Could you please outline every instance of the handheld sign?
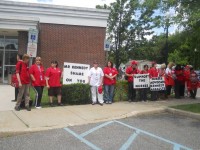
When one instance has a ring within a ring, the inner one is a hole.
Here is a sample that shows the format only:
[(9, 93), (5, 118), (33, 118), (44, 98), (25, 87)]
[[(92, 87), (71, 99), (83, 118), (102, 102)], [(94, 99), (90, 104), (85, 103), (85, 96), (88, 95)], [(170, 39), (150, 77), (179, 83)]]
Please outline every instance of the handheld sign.
[(134, 84), (134, 88), (139, 88), (137, 89), (142, 88), (149, 88), (149, 74), (135, 74), (134, 77), (134, 82), (133, 86)]
[(72, 63), (64, 62), (63, 79), (63, 84), (67, 84), (80, 83), (86, 84), (88, 81), (88, 74), (90, 67), (90, 65), (86, 64), (82, 64)]
[(166, 89), (165, 84), (164, 78), (162, 77), (158, 77), (154, 78), (151, 78), (150, 81), (150, 90), (153, 91), (161, 91)]

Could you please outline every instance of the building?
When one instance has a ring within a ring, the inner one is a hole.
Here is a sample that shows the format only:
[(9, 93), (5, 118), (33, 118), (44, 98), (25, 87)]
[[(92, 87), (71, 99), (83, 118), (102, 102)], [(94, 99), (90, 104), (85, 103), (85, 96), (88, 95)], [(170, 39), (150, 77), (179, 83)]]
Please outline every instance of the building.
[(0, 83), (6, 83), (9, 72), (13, 71), (15, 67), (17, 53), (27, 53), (28, 33), (28, 29), (38, 29), (39, 33), (37, 55), (42, 57), (44, 66), (47, 67), (49, 66), (51, 60), (56, 60), (60, 63), (60, 67), (62, 67), (64, 62), (70, 62), (88, 64), (92, 65), (92, 61), (96, 60), (99, 62), (100, 66), (104, 66), (105, 62), (104, 42), (107, 23), (109, 12), (108, 10), (102, 10), (87, 8), (70, 7), (64, 6), (31, 3), (17, 2), (2, 0), (0, 2)]

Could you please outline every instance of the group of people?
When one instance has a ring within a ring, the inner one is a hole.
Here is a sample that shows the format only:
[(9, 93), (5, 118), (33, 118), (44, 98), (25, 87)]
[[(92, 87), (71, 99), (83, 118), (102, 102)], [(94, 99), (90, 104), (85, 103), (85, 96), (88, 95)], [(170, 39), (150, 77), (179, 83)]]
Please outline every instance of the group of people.
[(30, 82), (36, 94), (35, 101), (35, 107), (39, 109), (40, 107), (41, 109), (41, 102), (43, 91), (45, 85), (48, 89), (48, 94), (50, 101), (50, 106), (53, 106), (53, 96), (57, 96), (58, 102), (58, 106), (64, 106), (61, 102), (61, 85), (60, 80), (62, 75), (62, 71), (58, 66), (58, 62), (56, 61), (51, 61), (51, 66), (45, 71), (41, 61), (41, 57), (36, 57), (35, 59), (35, 63), (29, 67), (29, 61), (30, 57), (26, 54), (22, 55), (18, 54), (17, 57), (16, 71), (17, 83), (18, 83), (15, 87), (15, 99), (16, 103), (15, 110), (18, 111), (20, 110), (20, 105), (22, 101), (23, 98), (25, 102), (25, 108), (29, 111), (31, 111), (31, 107), (29, 105), (30, 97), (29, 93), (30, 87)]
[[(165, 64), (162, 64), (160, 68), (157, 68), (157, 66), (156, 62), (152, 62), (152, 67), (151, 65), (150, 70), (148, 65), (144, 65), (144, 66), (143, 70), (139, 70), (137, 61), (132, 61), (130, 66), (128, 67), (127, 68), (125, 74), (128, 79), (128, 96), (129, 102), (136, 101), (136, 92), (138, 89), (139, 96), (139, 100), (142, 101), (147, 101), (147, 94), (149, 90), (149, 88), (137, 89), (134, 88), (134, 75), (137, 74), (149, 74), (149, 78), (163, 77), (165, 82), (166, 90), (160, 91), (151, 91), (151, 100), (156, 101), (154, 100), (158, 100), (158, 98), (166, 99), (171, 95), (172, 87), (174, 87), (175, 97), (177, 99), (183, 98), (186, 90), (188, 94), (191, 98), (195, 99), (196, 97), (198, 85), (198, 76), (195, 72), (193, 67), (189, 65), (184, 66), (186, 67), (180, 65), (176, 65), (172, 62), (168, 63), (167, 69)], [(184, 88), (186, 87), (187, 89)]]
[[(15, 99), (16, 103), (15, 110), (18, 111), (20, 110), (20, 105), (23, 98), (25, 101), (25, 108), (29, 111), (32, 109), (29, 105), (30, 98), (29, 94), (30, 84), (31, 84), (36, 94), (35, 99), (35, 108), (41, 108), (41, 103), (43, 91), (45, 85), (48, 89), (48, 93), (50, 104), (50, 106), (53, 106), (53, 97), (57, 95), (58, 102), (58, 106), (64, 106), (61, 102), (61, 86), (62, 70), (58, 66), (58, 61), (51, 61), (50, 67), (45, 70), (44, 66), (43, 66), (41, 61), (41, 57), (35, 57), (35, 63), (29, 67), (29, 55), (25, 54), (23, 56), (18, 54), (17, 57), (16, 72), (16, 76), (18, 84), (15, 88)], [(147, 94), (150, 88), (136, 89), (134, 87), (134, 74), (149, 74), (149, 78), (162, 77), (165, 79), (166, 90), (160, 91), (151, 91), (151, 100), (157, 100), (161, 94), (164, 98), (168, 98), (171, 94), (171, 90), (173, 86), (175, 90), (175, 98), (179, 99), (184, 96), (185, 90), (185, 84), (190, 94), (191, 98), (195, 98), (197, 92), (198, 80), (197, 75), (192, 67), (188, 65), (184, 68), (179, 65), (175, 67), (174, 63), (170, 62), (166, 68), (165, 64), (161, 64), (161, 68), (157, 69), (157, 65), (154, 61), (150, 69), (148, 65), (144, 65), (143, 70), (138, 70), (138, 61), (132, 61), (130, 66), (126, 70), (125, 74), (127, 78), (128, 84), (128, 96), (129, 102), (137, 101), (136, 98), (137, 89), (139, 93), (139, 99), (142, 101), (147, 101)], [(117, 69), (113, 67), (113, 63), (110, 61), (108, 61), (106, 67), (102, 69), (98, 66), (98, 62), (94, 60), (93, 67), (89, 70), (88, 77), (88, 83), (91, 87), (92, 105), (96, 104), (98, 98), (98, 102), (102, 107), (103, 103), (112, 104), (114, 95), (114, 90), (118, 73)]]

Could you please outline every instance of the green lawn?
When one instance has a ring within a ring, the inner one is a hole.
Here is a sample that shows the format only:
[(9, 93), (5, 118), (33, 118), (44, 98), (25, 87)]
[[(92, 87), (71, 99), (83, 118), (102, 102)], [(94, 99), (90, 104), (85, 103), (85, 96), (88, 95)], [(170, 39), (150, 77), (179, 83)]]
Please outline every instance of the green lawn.
[(181, 109), (179, 110), (189, 111), (195, 113), (200, 113), (200, 103), (196, 103), (198, 104), (191, 104), (183, 105), (173, 106), (170, 108)]
[[(48, 91), (46, 87), (45, 87), (43, 91), (43, 96), (41, 102), (41, 106), (44, 107), (50, 106), (49, 105)], [(30, 88), (30, 96), (34, 103), (35, 99), (35, 93), (33, 89), (34, 88)]]

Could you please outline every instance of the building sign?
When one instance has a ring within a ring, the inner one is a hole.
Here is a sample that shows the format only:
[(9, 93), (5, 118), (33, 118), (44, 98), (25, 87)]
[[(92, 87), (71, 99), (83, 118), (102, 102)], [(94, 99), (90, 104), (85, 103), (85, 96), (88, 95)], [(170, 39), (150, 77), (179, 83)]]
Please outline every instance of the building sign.
[(90, 67), (90, 65), (86, 64), (82, 64), (72, 63), (64, 62), (63, 79), (63, 84), (70, 84), (77, 83), (81, 83), (85, 84), (88, 83), (88, 74)]
[(28, 41), (27, 54), (31, 57), (36, 57), (37, 55), (37, 50), (38, 36), (38, 30), (36, 29), (29, 29), (28, 37)]
[(27, 54), (31, 57), (36, 57), (37, 53), (37, 43), (28, 43), (28, 49)]
[(134, 87), (135, 88), (149, 88), (149, 74), (135, 74), (134, 77), (134, 85), (133, 83)]
[(104, 40), (104, 50), (106, 51), (110, 51), (110, 42), (106, 40)]
[(150, 90), (153, 91), (161, 91), (166, 89), (165, 84), (164, 78), (162, 77), (159, 77), (155, 78), (151, 78), (150, 81)]

